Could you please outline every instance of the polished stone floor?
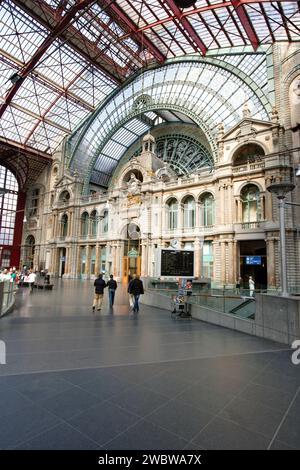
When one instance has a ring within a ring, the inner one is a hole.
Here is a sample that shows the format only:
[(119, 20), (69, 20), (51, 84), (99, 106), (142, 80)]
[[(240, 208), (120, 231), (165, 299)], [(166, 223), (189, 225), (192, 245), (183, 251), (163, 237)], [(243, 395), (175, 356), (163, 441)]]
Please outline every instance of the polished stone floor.
[(114, 310), (110, 312), (106, 300), (101, 313), (93, 314), (91, 310), (93, 287), (89, 281), (64, 281), (58, 283), (52, 292), (19, 290), (15, 312), (0, 320), (0, 340), (5, 341), (7, 350), (7, 365), (0, 365), (0, 449), (142, 449), (300, 449), (300, 366), (291, 365), (291, 351), (286, 346), (198, 321), (173, 321), (168, 311), (142, 306), (139, 315), (130, 314), (125, 290), (119, 289)]

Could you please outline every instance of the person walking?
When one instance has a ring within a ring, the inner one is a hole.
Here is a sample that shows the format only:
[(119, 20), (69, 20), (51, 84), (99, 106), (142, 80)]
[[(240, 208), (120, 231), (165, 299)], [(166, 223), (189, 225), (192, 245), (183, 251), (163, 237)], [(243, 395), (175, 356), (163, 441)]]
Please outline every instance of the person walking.
[(28, 282), (31, 290), (32, 293), (33, 291), (35, 286), (36, 278), (36, 273), (32, 270), (30, 270), (28, 278)]
[(249, 276), (249, 283), (250, 297), (253, 297), (254, 296), (255, 284), (253, 279), (252, 276)]
[(107, 284), (109, 296), (109, 303), (111, 309), (114, 305), (115, 293), (117, 289), (117, 282), (113, 279), (113, 275), (110, 275), (110, 278)]
[(103, 275), (99, 274), (97, 278), (94, 282), (95, 291), (93, 304), (92, 309), (94, 313), (96, 307), (97, 305), (97, 310), (100, 311), (102, 307), (103, 298), (104, 290), (105, 289), (107, 285), (105, 281), (103, 279)]
[(138, 275), (136, 275), (134, 279), (130, 281), (128, 288), (128, 290), (129, 294), (133, 295), (134, 299), (133, 311), (135, 312), (139, 312), (139, 301), (140, 295), (144, 294), (144, 290), (143, 283), (140, 279)]

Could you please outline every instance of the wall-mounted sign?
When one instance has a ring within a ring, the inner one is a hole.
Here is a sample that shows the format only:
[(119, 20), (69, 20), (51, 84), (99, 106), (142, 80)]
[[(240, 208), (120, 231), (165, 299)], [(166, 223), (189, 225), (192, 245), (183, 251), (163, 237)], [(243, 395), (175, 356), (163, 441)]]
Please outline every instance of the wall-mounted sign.
[(138, 251), (133, 248), (128, 252), (127, 256), (131, 258), (135, 258), (139, 256), (139, 255)]

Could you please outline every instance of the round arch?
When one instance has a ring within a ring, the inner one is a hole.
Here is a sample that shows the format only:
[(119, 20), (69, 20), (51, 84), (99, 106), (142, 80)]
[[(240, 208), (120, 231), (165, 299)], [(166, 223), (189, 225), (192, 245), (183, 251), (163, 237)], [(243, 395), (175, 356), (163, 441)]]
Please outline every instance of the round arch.
[[(193, 57), (188, 60), (186, 59), (168, 61), (164, 66), (152, 67), (134, 76), (119, 89), (110, 95), (90, 118), (69, 138), (68, 155), (70, 166), (85, 176), (84, 192), (87, 192), (90, 176), (97, 158), (112, 134), (125, 123), (145, 112), (163, 109), (178, 111), (192, 119), (205, 133), (210, 143), (215, 158), (217, 157), (216, 144), (214, 138), (215, 128), (218, 123), (224, 122), (226, 128), (232, 127), (240, 118), (245, 93), (249, 98), (250, 107), (254, 110), (253, 116), (262, 119), (268, 119), (268, 114), (271, 110), (271, 106), (266, 96), (256, 83), (248, 77), (239, 69), (221, 60), (212, 58), (206, 59)], [(110, 175), (115, 166), (112, 157), (106, 160), (107, 171)], [(141, 95), (148, 95), (150, 98), (141, 102), (136, 102)], [(230, 95), (226, 90), (230, 89)]]

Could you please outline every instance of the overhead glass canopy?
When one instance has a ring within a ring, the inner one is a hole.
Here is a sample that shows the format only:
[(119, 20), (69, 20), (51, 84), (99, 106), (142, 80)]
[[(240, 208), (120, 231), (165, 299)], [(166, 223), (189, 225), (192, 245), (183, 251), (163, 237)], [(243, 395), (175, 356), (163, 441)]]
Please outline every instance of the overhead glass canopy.
[(237, 0), (198, 0), (193, 7), (181, 11), (172, 0), (1, 0), (0, 6), (0, 138), (23, 148), (33, 148), (50, 156), (65, 135), (70, 135), (86, 117), (93, 114), (97, 108), (110, 93), (139, 71), (150, 66), (165, 64), (167, 60), (186, 57), (191, 54), (206, 58), (212, 55), (219, 55), (222, 61), (238, 66), (260, 83), (261, 76), (266, 73), (261, 64), (259, 54), (242, 58), (244, 64), (234, 64), (226, 51), (239, 47), (245, 52), (259, 52), (263, 46), (279, 41), (300, 41), (300, 17), (298, 1)]
[[(267, 97), (266, 57), (262, 55), (254, 60), (247, 61), (246, 57), (239, 57), (237, 64), (242, 67), (230, 65), (221, 58), (189, 61), (172, 61), (164, 66), (149, 70), (139, 75), (111, 96), (70, 140), (68, 149), (71, 167), (86, 176), (86, 186), (91, 176), (93, 181), (105, 186), (108, 174), (113, 171), (126, 148), (125, 141), (129, 145), (151, 127), (154, 123), (143, 123), (144, 114), (150, 111), (167, 121), (184, 120), (197, 124), (205, 133), (211, 145), (211, 151), (216, 155), (215, 133), (218, 124), (223, 123), (226, 129), (230, 128), (242, 118), (242, 110), (246, 100), (253, 117), (262, 120), (268, 120), (272, 106)], [(241, 71), (248, 66), (249, 73), (259, 65), (263, 68), (259, 84)], [(99, 174), (95, 175), (94, 167), (99, 172), (103, 169), (105, 175), (102, 180)]]

